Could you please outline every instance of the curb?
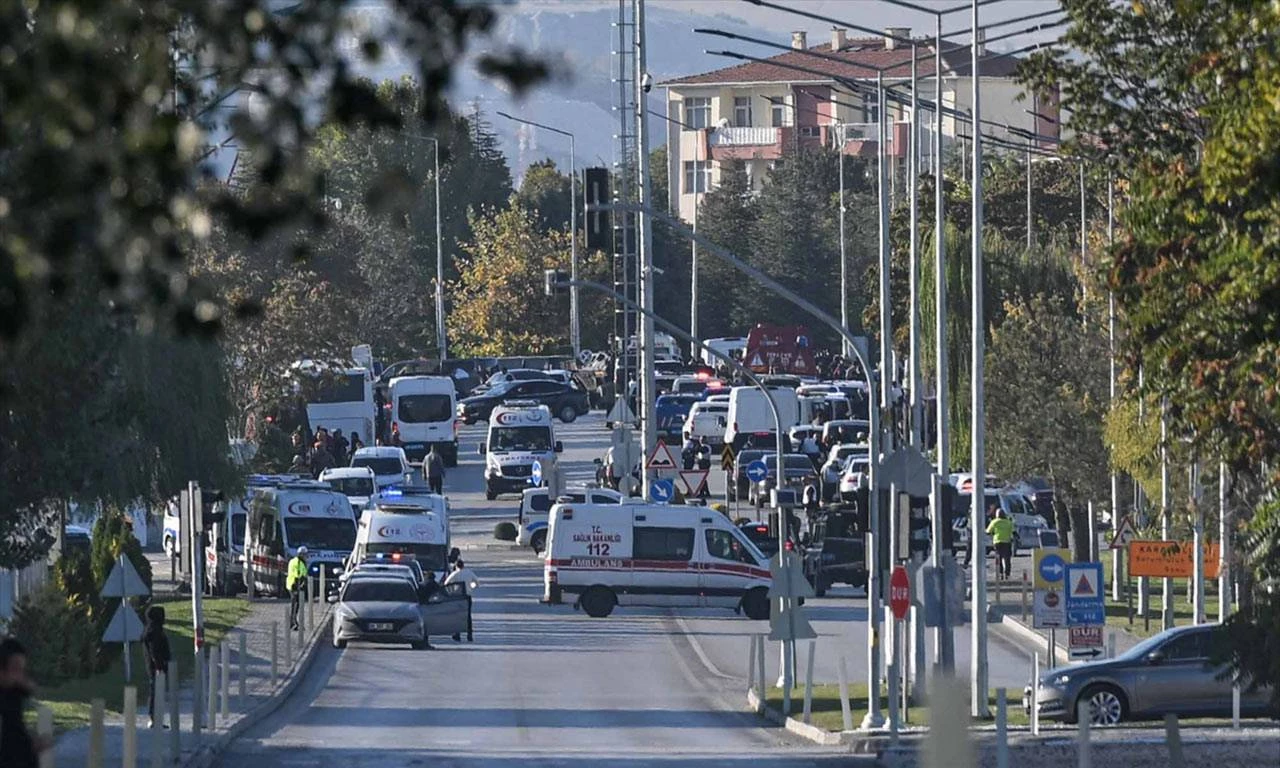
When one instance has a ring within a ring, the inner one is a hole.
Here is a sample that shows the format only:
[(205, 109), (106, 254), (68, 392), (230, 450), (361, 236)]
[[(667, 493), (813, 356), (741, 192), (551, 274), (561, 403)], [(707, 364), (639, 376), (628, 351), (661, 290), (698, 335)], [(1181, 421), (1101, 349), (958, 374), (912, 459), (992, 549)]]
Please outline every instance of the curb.
[(267, 699), (252, 709), (240, 715), (237, 720), (211, 741), (206, 741), (185, 759), (176, 762), (183, 768), (206, 768), (251, 726), (274, 713), (288, 700), (308, 671), (322, 644), (320, 640), (326, 633), (332, 619), (331, 610), (326, 610), (299, 657), (276, 688)]
[[(1049, 639), (1009, 614), (1003, 614), (997, 625), (1005, 630), (1007, 634), (1012, 635), (1023, 644), (1032, 645), (1034, 651), (1043, 653)], [(1055, 665), (1065, 665), (1071, 663), (1068, 653), (1060, 645), (1054, 644)]]
[[(767, 720), (782, 727), (789, 732), (806, 739), (820, 746), (848, 746), (852, 754), (880, 754), (892, 745), (892, 740), (888, 733), (883, 731), (850, 731), (832, 732), (804, 722), (794, 717), (785, 717), (778, 711), (761, 704), (754, 690), (748, 689), (747, 694), (748, 709), (759, 714)], [(908, 735), (902, 732), (899, 738)]]
[(532, 551), (530, 547), (513, 544), (499, 544), (488, 543), (484, 544), (464, 544), (459, 546), (460, 551), (523, 551), (527, 550)]

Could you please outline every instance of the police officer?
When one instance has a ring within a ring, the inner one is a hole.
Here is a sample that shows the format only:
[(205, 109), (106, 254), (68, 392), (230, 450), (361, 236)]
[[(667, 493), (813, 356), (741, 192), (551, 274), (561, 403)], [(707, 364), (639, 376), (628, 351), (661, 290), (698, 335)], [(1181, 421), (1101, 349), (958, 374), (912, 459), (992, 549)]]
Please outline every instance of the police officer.
[(1010, 579), (1011, 569), (1012, 546), (1014, 535), (1014, 525), (1003, 509), (996, 509), (994, 518), (989, 523), (985, 532), (991, 536), (997, 559), (997, 572), (999, 577), (1006, 580)]
[(299, 619), (302, 604), (306, 594), (307, 582), (307, 571), (306, 558), (308, 551), (304, 545), (297, 549), (297, 554), (288, 563), (286, 579), (286, 588), (290, 595), (291, 609), (290, 613), (291, 629), (295, 631), (300, 629)]

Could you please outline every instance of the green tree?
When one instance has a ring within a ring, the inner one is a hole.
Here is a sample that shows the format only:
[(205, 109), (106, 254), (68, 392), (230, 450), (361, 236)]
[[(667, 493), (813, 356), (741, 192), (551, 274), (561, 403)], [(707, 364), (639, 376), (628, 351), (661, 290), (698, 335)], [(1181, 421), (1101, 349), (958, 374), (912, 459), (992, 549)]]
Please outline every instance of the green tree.
[[(702, 197), (698, 212), (698, 233), (741, 257), (748, 258), (755, 252), (751, 233), (758, 215), (759, 202), (751, 189), (744, 165), (739, 161), (728, 161), (721, 165), (720, 184)], [(734, 318), (746, 315), (742, 297), (746, 277), (723, 258), (706, 253), (699, 259), (699, 308), (700, 334), (707, 338), (741, 335), (745, 329), (734, 323)]]
[(525, 208), (536, 213), (540, 227), (544, 231), (567, 229), (571, 216), (571, 181), (569, 177), (558, 170), (554, 162), (548, 159), (531, 164), (526, 170), (519, 190), (516, 194), (516, 201)]

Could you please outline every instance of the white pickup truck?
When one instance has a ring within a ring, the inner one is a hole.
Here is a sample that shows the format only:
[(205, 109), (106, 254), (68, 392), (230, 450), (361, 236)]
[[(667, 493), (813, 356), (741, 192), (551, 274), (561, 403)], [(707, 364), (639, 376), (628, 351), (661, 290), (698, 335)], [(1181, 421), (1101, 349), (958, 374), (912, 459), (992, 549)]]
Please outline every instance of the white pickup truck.
[(729, 406), (727, 402), (714, 402), (702, 401), (693, 404), (684, 423), (683, 432), (692, 436), (693, 440), (704, 437), (709, 445), (716, 446), (722, 445), (724, 441), (727, 417)]

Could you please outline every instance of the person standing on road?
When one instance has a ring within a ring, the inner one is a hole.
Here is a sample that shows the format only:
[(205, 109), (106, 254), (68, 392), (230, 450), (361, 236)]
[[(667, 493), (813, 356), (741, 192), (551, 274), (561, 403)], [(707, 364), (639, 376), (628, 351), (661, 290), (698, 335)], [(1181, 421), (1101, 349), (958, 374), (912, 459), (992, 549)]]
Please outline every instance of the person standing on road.
[(1010, 579), (1011, 569), (1012, 546), (1014, 534), (1014, 527), (1013, 523), (1002, 509), (996, 509), (995, 516), (986, 527), (986, 533), (991, 536), (997, 557), (997, 574), (999, 578), (1006, 580)]
[(307, 580), (307, 568), (306, 561), (308, 550), (304, 545), (297, 549), (297, 554), (288, 563), (286, 579), (286, 588), (290, 595), (290, 616), (291, 630), (296, 631), (300, 629), (299, 621), (302, 603), (306, 596)]
[(358, 432), (353, 432), (351, 436), (350, 445), (350, 452), (354, 454), (358, 450), (366, 446), (363, 441), (362, 441)]
[(51, 748), (53, 743), (43, 737), (32, 737), (27, 728), (24, 715), (25, 704), (33, 692), (34, 686), (27, 675), (27, 653), (25, 648), (17, 639), (9, 637), (0, 641), (0, 766), (7, 768), (37, 768), (40, 760), (39, 754)]
[(694, 468), (696, 461), (697, 444), (694, 440), (691, 433), (685, 431), (681, 454), (683, 469), (687, 471)]
[(346, 438), (342, 436), (342, 429), (335, 429), (331, 438), (330, 443), (331, 452), (335, 466), (339, 467), (348, 465), (348, 450), (349, 444)]
[[(462, 582), (467, 599), (467, 642), (473, 642), (474, 638), (472, 619), (472, 596), (474, 591), (478, 586), (478, 579), (474, 571), (466, 567), (464, 561), (460, 558), (454, 561), (454, 570), (445, 578), (444, 586)], [(460, 642), (460, 634), (454, 634), (453, 639)]]
[[(149, 714), (152, 728), (156, 722), (155, 695), (157, 674), (167, 674), (171, 653), (169, 641), (164, 630), (165, 612), (162, 606), (152, 605), (146, 612), (146, 625), (141, 640), (143, 644), (149, 675)], [(163, 711), (160, 716), (161, 721), (165, 720)]]
[(443, 483), (445, 475), (445, 469), (444, 462), (436, 446), (432, 445), (423, 462), (423, 472), (431, 489), (432, 493), (443, 495)]
[(292, 463), (288, 469), (287, 474), (293, 474), (303, 476), (311, 474), (311, 468), (302, 453), (294, 455)]

